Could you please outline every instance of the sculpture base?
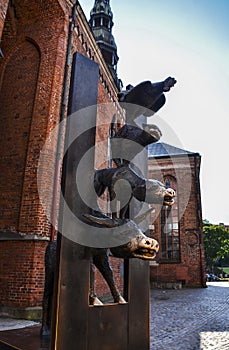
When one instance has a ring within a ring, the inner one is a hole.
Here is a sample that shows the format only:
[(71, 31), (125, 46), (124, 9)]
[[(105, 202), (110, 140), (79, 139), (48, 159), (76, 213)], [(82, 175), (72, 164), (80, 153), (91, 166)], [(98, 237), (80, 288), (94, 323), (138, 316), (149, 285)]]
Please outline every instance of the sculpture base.
[(0, 332), (0, 349), (3, 350), (48, 350), (49, 348), (49, 340), (47, 339), (41, 339), (40, 336), (40, 326), (35, 326), (33, 327), (28, 327), (26, 328), (13, 330), (3, 331)]

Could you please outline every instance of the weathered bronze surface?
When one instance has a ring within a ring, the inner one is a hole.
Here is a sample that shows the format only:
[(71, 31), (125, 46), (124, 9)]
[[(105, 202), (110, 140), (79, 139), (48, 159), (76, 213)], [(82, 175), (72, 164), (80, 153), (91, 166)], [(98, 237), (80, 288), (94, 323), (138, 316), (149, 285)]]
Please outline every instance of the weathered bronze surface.
[[(107, 216), (100, 208), (98, 204), (92, 207), (84, 202), (81, 198), (75, 175), (80, 161), (86, 152), (95, 145), (95, 127), (89, 127), (70, 146), (65, 156), (62, 189), (65, 201), (61, 211), (63, 232), (71, 223), (65, 216), (65, 209), (67, 205), (74, 215), (83, 222), (95, 228), (103, 227), (109, 233), (110, 228), (115, 228), (125, 227), (126, 243), (109, 247), (113, 255), (125, 259), (124, 296), (121, 296), (115, 285), (106, 248), (95, 248), (83, 246), (59, 234), (57, 243), (51, 243), (47, 251), (46, 261), (48, 265), (47, 273), (51, 276), (46, 284), (50, 291), (44, 294), (44, 313), (42, 333), (47, 335), (50, 327), (50, 300), (54, 294), (51, 340), (51, 349), (109, 350), (149, 350), (149, 267), (146, 261), (153, 259), (159, 248), (157, 243), (154, 239), (147, 237), (139, 226), (139, 222), (147, 214), (131, 216), (131, 201), (172, 205), (175, 192), (171, 189), (166, 189), (162, 183), (154, 180), (149, 180), (134, 171), (131, 161), (145, 146), (158, 140), (162, 134), (155, 125), (144, 125), (140, 127), (135, 124), (135, 119), (141, 115), (148, 116), (159, 110), (165, 102), (164, 92), (169, 90), (176, 82), (174, 78), (168, 78), (163, 82), (152, 84), (148, 82), (143, 82), (134, 88), (130, 87), (127, 91), (120, 93), (119, 98), (126, 110), (127, 122), (122, 128), (112, 135), (112, 156), (117, 164), (116, 168), (103, 169), (95, 172), (94, 183), (95, 192), (99, 198), (108, 188), (112, 217)], [(69, 109), (69, 113), (73, 113), (81, 108), (95, 104), (97, 100), (98, 65), (78, 53), (74, 57)], [(114, 303), (110, 305), (102, 305), (96, 295), (94, 288), (94, 265), (99, 269), (110, 288)], [(79, 120), (75, 119), (69, 121), (67, 131), (67, 139), (84, 123), (88, 123), (87, 119)], [(121, 155), (116, 155), (116, 144), (122, 139), (135, 143), (137, 147), (121, 147)], [(56, 249), (58, 270), (54, 291), (52, 293), (50, 285), (53, 281), (55, 258), (49, 259)], [(92, 173), (94, 164), (94, 156), (92, 151), (91, 160), (85, 172)], [(89, 115), (95, 126), (96, 108)], [(119, 200), (121, 209), (117, 210), (116, 200)], [(131, 104), (139, 104), (133, 108)], [(123, 154), (125, 148), (128, 154)]]
[[(121, 106), (126, 110), (126, 124), (116, 132), (111, 141), (111, 145), (114, 161), (119, 166), (124, 163), (125, 164), (129, 163), (137, 154), (141, 152), (143, 148), (150, 144), (158, 141), (162, 135), (161, 131), (156, 125), (143, 123), (141, 128), (136, 124), (136, 120), (141, 114), (147, 117), (151, 116), (159, 110), (165, 104), (165, 97), (164, 92), (170, 91), (168, 90), (176, 84), (176, 79), (169, 77), (162, 82), (154, 83), (147, 81), (143, 82), (134, 87), (130, 85), (128, 86), (126, 91), (123, 91), (118, 94)], [(115, 156), (120, 154), (122, 155), (122, 160)]]
[[(159, 249), (158, 242), (155, 240), (146, 236), (137, 225), (134, 221), (128, 219), (120, 220), (115, 220), (108, 217), (105, 218), (97, 217), (87, 214), (86, 216), (89, 221), (103, 226), (114, 227), (124, 222), (126, 223), (130, 232), (136, 231), (136, 235), (127, 243), (121, 246), (110, 248), (111, 253), (116, 257), (123, 258), (139, 258), (145, 260), (152, 260), (156, 255)], [(110, 267), (107, 249), (91, 248), (87, 248), (87, 255), (90, 255), (90, 280), (89, 303), (91, 305), (102, 305), (102, 302), (97, 297), (94, 288), (94, 265), (98, 268), (108, 285), (110, 289), (114, 302), (122, 304), (126, 302), (124, 298), (123, 298), (115, 285), (112, 270)], [(50, 242), (46, 250), (45, 261), (45, 267), (46, 271), (45, 280), (45, 285), (43, 301), (43, 315), (41, 333), (42, 337), (50, 336), (51, 320), (51, 313), (53, 293), (54, 283), (54, 276), (56, 261), (57, 240), (52, 242)]]
[[(139, 176), (127, 165), (117, 168), (105, 169), (95, 172), (95, 190), (100, 197), (108, 186), (111, 201), (115, 198), (114, 186), (117, 180), (124, 179), (130, 183), (132, 191), (132, 195), (140, 201), (145, 201), (151, 203), (160, 203), (168, 205), (172, 205), (175, 192), (171, 189), (166, 189), (164, 185), (158, 181), (152, 180), (147, 180)], [(138, 226), (133, 220), (127, 219), (125, 217), (132, 196), (126, 206), (120, 211), (118, 219), (116, 211), (112, 218), (101, 213), (85, 214), (83, 215), (89, 222), (106, 227), (117, 227), (125, 223), (127, 227), (126, 235), (135, 232), (135, 236), (128, 241), (125, 245), (110, 248), (113, 255), (120, 258), (139, 258), (145, 260), (152, 260), (155, 256), (159, 248), (157, 241), (144, 235), (144, 234)], [(125, 301), (117, 289), (115, 285), (112, 271), (109, 264), (108, 254), (106, 249), (87, 248), (87, 255), (90, 256), (90, 284), (89, 303), (93, 305), (103, 304), (98, 299), (94, 290), (94, 269), (93, 264), (98, 268), (106, 281), (111, 291), (114, 301), (120, 303), (124, 303)], [(54, 272), (56, 261), (56, 240), (47, 246), (45, 261), (46, 271), (45, 286), (43, 302), (43, 318), (41, 334), (45, 336), (50, 333), (51, 305), (52, 301), (54, 278)]]
[[(50, 349), (55, 350), (88, 349), (87, 344), (87, 340), (90, 336), (90, 330), (88, 326), (88, 316), (89, 308), (88, 297), (90, 285), (90, 257), (86, 248), (70, 240), (63, 235), (59, 234), (58, 237), (57, 262), (58, 268), (54, 291), (54, 296), (51, 339)], [(86, 116), (81, 118), (71, 118), (67, 124), (66, 143), (76, 132), (84, 127), (83, 123), (88, 123), (88, 127), (85, 132), (80, 134), (80, 137), (75, 140), (75, 147), (70, 147), (65, 157), (63, 173), (62, 190), (66, 203), (62, 204), (60, 215), (62, 231), (63, 233), (71, 223), (65, 218), (65, 206), (68, 204), (75, 216), (79, 216), (81, 208), (86, 214), (88, 209), (81, 199), (77, 185), (75, 176), (78, 165), (86, 151), (95, 145), (95, 128), (90, 126), (96, 125), (96, 107), (98, 95), (99, 65), (80, 54), (74, 54), (71, 80), (70, 99), (68, 110), (69, 115), (83, 108), (94, 105), (95, 107), (90, 109)], [(94, 170), (94, 156), (92, 152), (91, 160), (88, 164)]]
[[(124, 219), (128, 207), (132, 198), (135, 197), (138, 201), (154, 204), (172, 205), (175, 194), (174, 190), (166, 187), (160, 182), (156, 180), (148, 180), (136, 174), (127, 163), (116, 168), (103, 169), (96, 171), (94, 181), (95, 188), (96, 192), (99, 197), (103, 194), (106, 188), (108, 189), (110, 197), (110, 201), (112, 201), (117, 197), (117, 193), (116, 193), (118, 189), (121, 195), (117, 198), (121, 203), (120, 217)], [(114, 202), (112, 210), (113, 217), (117, 217), (117, 214), (115, 210), (116, 203)], [(122, 200), (126, 203), (126, 198), (130, 198), (129, 199), (126, 205), (122, 204)], [(117, 182), (119, 188), (118, 188), (114, 189)], [(120, 180), (125, 180), (125, 181), (120, 183)], [(129, 192), (131, 187), (131, 193)], [(130, 187), (126, 184), (128, 183)]]
[(166, 99), (164, 93), (169, 91), (171, 87), (173, 87), (176, 83), (176, 79), (169, 77), (162, 82), (152, 83), (149, 81), (145, 81), (141, 83), (134, 87), (130, 85), (127, 87), (126, 91), (123, 91), (118, 94), (119, 100), (122, 104), (122, 106), (126, 109), (127, 115), (127, 124), (132, 124), (137, 117), (141, 115), (148, 117), (152, 115), (158, 111), (165, 103)]

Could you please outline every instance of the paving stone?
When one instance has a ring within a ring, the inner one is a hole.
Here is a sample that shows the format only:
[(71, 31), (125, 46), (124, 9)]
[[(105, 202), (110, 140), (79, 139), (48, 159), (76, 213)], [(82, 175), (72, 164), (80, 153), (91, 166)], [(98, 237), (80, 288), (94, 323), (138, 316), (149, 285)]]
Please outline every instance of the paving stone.
[(163, 291), (154, 289), (151, 292), (151, 320), (150, 324), (151, 336), (151, 350), (229, 350), (229, 282), (210, 282), (207, 289), (192, 289), (170, 290)]

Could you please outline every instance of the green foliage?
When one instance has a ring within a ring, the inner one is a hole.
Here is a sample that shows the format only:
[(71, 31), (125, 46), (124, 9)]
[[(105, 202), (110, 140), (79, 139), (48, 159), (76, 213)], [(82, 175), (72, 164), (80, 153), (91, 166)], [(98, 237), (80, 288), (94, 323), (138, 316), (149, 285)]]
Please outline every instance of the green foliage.
[(206, 264), (209, 269), (211, 269), (214, 264), (220, 257), (223, 258), (229, 253), (229, 230), (225, 229), (224, 226), (220, 225), (210, 225), (208, 224), (203, 226), (204, 233), (204, 237), (205, 253)]
[(227, 273), (225, 274), (229, 275), (229, 267), (223, 267), (222, 269), (224, 273)]

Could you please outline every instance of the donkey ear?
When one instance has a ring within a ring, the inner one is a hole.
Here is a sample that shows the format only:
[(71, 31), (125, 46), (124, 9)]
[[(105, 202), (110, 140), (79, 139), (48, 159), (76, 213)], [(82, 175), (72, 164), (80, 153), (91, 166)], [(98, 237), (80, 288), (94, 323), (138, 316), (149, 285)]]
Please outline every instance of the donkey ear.
[(90, 214), (83, 214), (83, 217), (87, 219), (89, 221), (96, 224), (101, 226), (104, 227), (112, 228), (118, 226), (118, 222), (107, 216), (102, 217), (98, 217)]

